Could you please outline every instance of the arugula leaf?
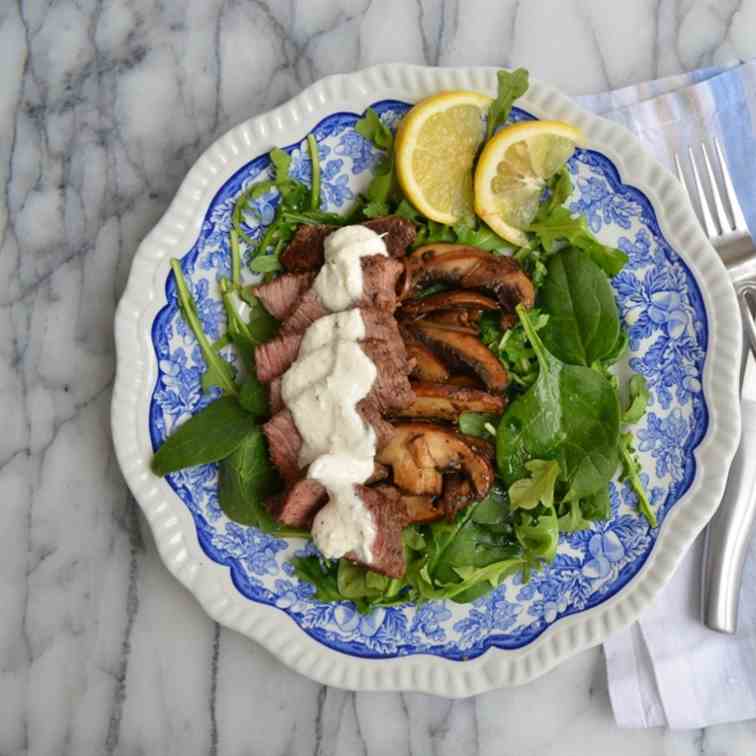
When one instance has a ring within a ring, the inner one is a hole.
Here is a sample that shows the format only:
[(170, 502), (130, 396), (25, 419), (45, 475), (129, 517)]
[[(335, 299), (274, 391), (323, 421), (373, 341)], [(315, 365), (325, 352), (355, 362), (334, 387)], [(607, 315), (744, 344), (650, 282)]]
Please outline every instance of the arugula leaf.
[(548, 323), (540, 333), (547, 350), (566, 363), (588, 366), (611, 355), (620, 337), (620, 321), (614, 293), (604, 272), (581, 249), (567, 248), (551, 258), (548, 265), (548, 275), (538, 297), (538, 306), (549, 315)]
[(283, 269), (277, 255), (265, 255), (261, 254), (253, 258), (250, 263), (249, 267), (252, 272), (263, 273), (269, 273), (278, 272)]
[(247, 434), (233, 453), (222, 461), (219, 470), (219, 503), (222, 510), (229, 518), (241, 524), (255, 526), (267, 532), (282, 534), (301, 534), (301, 531), (296, 531), (282, 527), (272, 517), (265, 505), (264, 500), (280, 488), (280, 479), (269, 458), (264, 435), (260, 427), (256, 427)]
[(466, 218), (453, 225), (452, 229), (456, 237), (455, 241), (460, 244), (472, 246), (485, 250), (495, 252), (500, 254), (512, 252), (515, 248), (492, 230), (474, 218)]
[(311, 132), (307, 136), (308, 147), (312, 168), (311, 191), (310, 208), (317, 211), (320, 207), (320, 173), (319, 150), (316, 139)]
[(463, 412), (458, 419), (458, 427), (462, 433), (482, 438), (486, 438), (490, 436), (495, 436), (495, 429), (500, 417), (491, 413)]
[(531, 225), (529, 230), (534, 233), (542, 245), (546, 252), (554, 252), (557, 241), (564, 240), (570, 244), (583, 250), (609, 277), (614, 276), (622, 270), (628, 259), (627, 255), (618, 249), (601, 244), (589, 231), (586, 220), (583, 216), (573, 216), (568, 208), (561, 206), (553, 208), (549, 214), (537, 218)]
[(556, 208), (561, 207), (572, 193), (573, 186), (569, 172), (563, 165), (549, 181), (548, 188), (548, 197), (541, 205), (536, 216), (536, 221), (548, 217)]
[(363, 206), (362, 213), (366, 218), (375, 218), (384, 216), (389, 214), (390, 210), (388, 204), (384, 202), (372, 201)]
[(497, 128), (505, 123), (510, 114), (513, 103), (527, 91), (529, 85), (527, 69), (519, 68), (512, 72), (504, 70), (498, 71), (497, 76), (498, 87), (497, 96), (489, 107), (487, 123), (486, 141), (490, 140)]
[(618, 463), (619, 407), (615, 389), (603, 375), (589, 368), (565, 364), (549, 352), (533, 326), (527, 310), (518, 304), (517, 313), (535, 352), (539, 367), (539, 376), (530, 388), (511, 403), (500, 422), (497, 434), (497, 465), (507, 486), (526, 476), (525, 463), (531, 459), (557, 459), (569, 487), (564, 500), (568, 501), (592, 495), (610, 480)]
[[(479, 327), (481, 341), (495, 353), (506, 368), (514, 384), (520, 388), (527, 388), (532, 385), (538, 375), (538, 365), (534, 351), (531, 346), (524, 329), (520, 323), (503, 332), (500, 325), (500, 315), (496, 312), (484, 312), (481, 317)], [(549, 316), (537, 309), (532, 309), (530, 313), (530, 321), (537, 332), (543, 329), (548, 322)]]
[(236, 396), (238, 391), (234, 381), (231, 365), (220, 357), (204, 332), (197, 312), (196, 305), (189, 290), (181, 270), (180, 261), (174, 258), (170, 262), (176, 282), (177, 296), (182, 314), (193, 333), (198, 343), (206, 363), (208, 376), (211, 385), (216, 385), (229, 395)]
[(634, 373), (629, 382), (629, 402), (622, 415), (622, 424), (633, 424), (642, 419), (646, 412), (650, 399), (650, 394), (645, 377), (639, 374)]
[(226, 396), (218, 399), (193, 416), (176, 430), (160, 447), (152, 458), (151, 469), (158, 477), (192, 466), (216, 462), (232, 454), (249, 434), (255, 431), (254, 420), (242, 409), (235, 398)]
[(394, 140), (393, 134), (372, 108), (368, 108), (355, 125), (355, 130), (364, 138), (368, 140), (377, 148), (385, 151), (385, 155), (374, 168), (373, 177), (365, 193), (369, 203), (368, 207), (386, 206), (389, 200), (396, 196), (397, 184), (394, 168), (394, 156), (393, 152)]
[(539, 560), (552, 561), (556, 554), (560, 532), (558, 518), (553, 507), (541, 508), (537, 513), (524, 512), (522, 518), (519, 523), (515, 525), (515, 533), (529, 563)]
[(627, 482), (637, 499), (639, 510), (652, 528), (657, 527), (657, 518), (651, 507), (650, 501), (640, 478), (641, 467), (635, 453), (632, 434), (623, 432), (620, 437), (620, 451), (622, 466), (621, 480)]
[(510, 508), (514, 510), (518, 508), (531, 510), (540, 505), (549, 508), (553, 507), (555, 485), (560, 473), (559, 463), (553, 460), (541, 460), (536, 459), (526, 462), (525, 466), (531, 477), (527, 477), (514, 482), (509, 489)]

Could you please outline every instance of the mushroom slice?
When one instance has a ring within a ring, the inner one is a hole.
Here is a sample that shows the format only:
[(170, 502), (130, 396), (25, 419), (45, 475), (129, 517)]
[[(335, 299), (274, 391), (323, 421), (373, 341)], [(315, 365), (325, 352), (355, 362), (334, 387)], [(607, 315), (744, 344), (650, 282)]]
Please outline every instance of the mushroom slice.
[(423, 343), (459, 364), (470, 369), (478, 375), (490, 391), (501, 393), (507, 387), (509, 380), (507, 372), (499, 360), (476, 336), (465, 331), (419, 320), (412, 327), (412, 331)]
[(438, 281), (448, 282), (464, 289), (480, 289), (493, 295), (503, 308), (512, 311), (520, 302), (529, 308), (534, 305), (535, 293), (533, 283), (514, 258), (506, 256), (497, 256), (477, 248), (464, 245), (438, 243), (419, 247), (405, 260), (405, 278), (401, 294), (406, 297), (414, 288)]
[(438, 382), (447, 382), (450, 378), (450, 373), (444, 362), (430, 349), (419, 341), (407, 328), (400, 327), (401, 334), (408, 356), (415, 363), (409, 376), (423, 381)]
[(443, 292), (415, 300), (408, 300), (402, 303), (399, 314), (403, 317), (418, 318), (438, 310), (467, 309), (480, 311), (485, 310), (496, 310), (500, 308), (498, 302), (491, 298), (477, 292), (463, 289)]
[(394, 483), (397, 487), (410, 494), (435, 496), (443, 493), (443, 472), (450, 471), (460, 474), (469, 482), (475, 497), (479, 499), (486, 495), (492, 484), (494, 475), (492, 466), (486, 455), (474, 450), (465, 437), (455, 432), (433, 424), (420, 422), (398, 423), (393, 438), (377, 455), (377, 462), (392, 466)]
[(430, 314), (428, 321), (442, 326), (458, 329), (477, 336), (479, 333), (479, 323), (482, 310), (461, 309), (443, 310), (434, 312)]
[(504, 397), (471, 388), (427, 382), (417, 382), (412, 384), (416, 399), (408, 406), (400, 411), (398, 415), (404, 417), (429, 418), (451, 421), (456, 421), (463, 412), (476, 412), (496, 414), (502, 414), (506, 404)]
[(402, 495), (401, 500), (404, 505), (409, 523), (425, 523), (437, 520), (444, 516), (445, 512), (442, 508), (436, 505), (434, 497), (426, 495)]

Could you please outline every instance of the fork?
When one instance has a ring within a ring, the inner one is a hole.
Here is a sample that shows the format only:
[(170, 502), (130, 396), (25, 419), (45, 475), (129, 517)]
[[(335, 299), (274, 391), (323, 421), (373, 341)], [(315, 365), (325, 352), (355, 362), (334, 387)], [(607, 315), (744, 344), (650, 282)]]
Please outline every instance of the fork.
[[(707, 530), (703, 563), (701, 604), (703, 621), (710, 629), (733, 634), (737, 628), (737, 610), (744, 563), (750, 542), (752, 526), (756, 517), (756, 473), (752, 461), (756, 455), (756, 434), (744, 432), (738, 451), (731, 468), (724, 497)], [(756, 356), (756, 325), (751, 305), (756, 302), (756, 249), (749, 233), (720, 142), (715, 138), (713, 142), (720, 179), (715, 171), (705, 142), (700, 145), (700, 159), (692, 147), (688, 147), (688, 159), (693, 178), (693, 192), (685, 177), (679, 156), (675, 154), (674, 159), (677, 175), (698, 214), (704, 230), (730, 272), (739, 302), (745, 335), (752, 351)], [(752, 376), (744, 383), (749, 362), (749, 353), (744, 345), (741, 368), (741, 386), (756, 397), (756, 378)], [(708, 193), (704, 186), (699, 168), (701, 157), (708, 186)]]

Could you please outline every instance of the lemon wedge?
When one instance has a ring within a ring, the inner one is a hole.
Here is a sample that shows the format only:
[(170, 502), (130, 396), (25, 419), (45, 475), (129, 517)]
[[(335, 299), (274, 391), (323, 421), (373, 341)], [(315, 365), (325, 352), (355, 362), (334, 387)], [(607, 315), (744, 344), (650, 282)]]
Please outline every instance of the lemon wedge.
[(474, 176), (474, 201), (475, 213), (500, 236), (515, 245), (524, 246), (528, 241), (525, 231), (536, 215), (546, 183), (571, 157), (577, 143), (582, 142), (582, 133), (575, 127), (561, 121), (530, 121), (504, 127), (487, 143), (480, 156)]
[(485, 136), (485, 117), (491, 98), (480, 93), (468, 91), (451, 91), (437, 94), (419, 102), (402, 119), (395, 139), (395, 156), (397, 176), (404, 194), (419, 211), (432, 220), (446, 224), (454, 223), (473, 211), (473, 183), (472, 168), (476, 154)]

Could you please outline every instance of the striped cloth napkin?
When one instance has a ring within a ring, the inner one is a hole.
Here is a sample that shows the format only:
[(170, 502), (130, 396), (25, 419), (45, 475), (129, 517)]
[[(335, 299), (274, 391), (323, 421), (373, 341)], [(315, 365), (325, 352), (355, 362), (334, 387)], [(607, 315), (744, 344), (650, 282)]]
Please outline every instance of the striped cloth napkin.
[[(611, 637), (604, 645), (610, 694), (616, 720), (620, 727), (668, 726), (677, 730), (756, 718), (756, 541), (746, 564), (739, 614), (740, 629), (734, 637), (707, 630), (700, 620), (700, 586), (702, 543), (700, 536), (676, 573), (654, 603), (633, 626)], [(604, 94), (576, 98), (582, 106), (620, 123), (637, 135), (648, 150), (671, 169), (675, 153), (686, 153), (688, 145), (696, 147), (717, 135), (725, 148), (736, 190), (752, 235), (756, 235), (756, 60), (726, 70), (713, 68), (667, 78)], [(756, 402), (743, 402), (743, 431), (756, 433)]]

